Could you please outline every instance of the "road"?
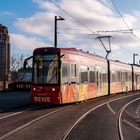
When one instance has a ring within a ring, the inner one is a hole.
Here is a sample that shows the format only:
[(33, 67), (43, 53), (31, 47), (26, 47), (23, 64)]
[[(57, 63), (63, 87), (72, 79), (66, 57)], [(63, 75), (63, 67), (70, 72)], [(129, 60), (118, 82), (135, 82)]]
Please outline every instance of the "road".
[(61, 140), (59, 139), (66, 140), (64, 139), (71, 140), (87, 140), (85, 139), (91, 140), (95, 139), (100, 140), (120, 140), (118, 139), (125, 140), (134, 140), (140, 139), (140, 133), (139, 135), (140, 127), (140, 99), (139, 101), (140, 93), (135, 93), (126, 95), (124, 94), (119, 94), (115, 96), (107, 96), (95, 99), (89, 100), (87, 102), (78, 104), (58, 105), (37, 105), (31, 104), (29, 97), (30, 97), (30, 93), (19, 93), (15, 92), (15, 93), (0, 94), (0, 140), (5, 140), (3, 139), (10, 140)]
[(72, 140), (84, 140), (86, 139), (91, 140), (95, 139), (100, 140), (120, 140), (118, 139), (125, 140), (136, 140), (140, 139), (140, 96), (139, 94), (137, 95), (130, 95), (127, 97), (122, 97), (116, 100), (112, 99), (92, 109), (88, 115), (85, 116), (83, 120), (79, 122), (79, 124), (75, 126), (71, 133), (68, 135), (67, 139)]
[(31, 104), (30, 97), (30, 93), (28, 92), (0, 92), (0, 112), (3, 112), (7, 110), (7, 111), (9, 110), (10, 112), (10, 110), (26, 106), (30, 104)]

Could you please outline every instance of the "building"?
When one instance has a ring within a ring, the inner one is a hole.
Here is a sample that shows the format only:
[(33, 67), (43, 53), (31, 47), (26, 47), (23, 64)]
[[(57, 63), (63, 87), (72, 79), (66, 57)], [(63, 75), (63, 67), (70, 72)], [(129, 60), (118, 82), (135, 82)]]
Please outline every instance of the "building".
[(7, 85), (9, 80), (10, 64), (10, 38), (8, 32), (8, 28), (5, 26), (1, 24), (0, 25), (0, 90), (4, 90), (8, 87)]

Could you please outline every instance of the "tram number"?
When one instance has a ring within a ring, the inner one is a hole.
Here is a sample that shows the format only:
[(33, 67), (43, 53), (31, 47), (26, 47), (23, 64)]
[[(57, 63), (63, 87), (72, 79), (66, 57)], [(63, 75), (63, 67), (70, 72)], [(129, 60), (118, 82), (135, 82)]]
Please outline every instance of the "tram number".
[(39, 102), (50, 102), (50, 97), (34, 97), (34, 101)]

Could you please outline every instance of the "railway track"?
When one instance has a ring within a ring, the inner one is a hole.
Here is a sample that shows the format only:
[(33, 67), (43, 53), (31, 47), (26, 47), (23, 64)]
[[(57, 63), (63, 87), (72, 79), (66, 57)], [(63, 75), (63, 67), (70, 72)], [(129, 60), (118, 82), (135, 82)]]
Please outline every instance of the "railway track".
[(76, 128), (77, 127), (84, 121), (87, 116), (93, 112), (98, 110), (103, 107), (106, 107), (110, 113), (119, 118), (120, 113), (122, 110), (126, 105), (126, 103), (122, 104), (117, 111), (113, 109), (111, 104), (120, 100), (126, 99), (132, 96), (133, 96), (131, 101), (136, 99), (137, 97), (138, 99), (139, 94), (129, 94), (131, 95), (123, 96), (119, 96), (121, 95), (110, 97), (112, 96), (105, 98), (106, 97), (96, 99), (94, 100), (90, 100), (87, 102), (82, 104), (76, 105), (73, 104), (65, 106), (42, 106), (30, 108), (25, 108), (27, 109), (11, 114), (8, 115), (10, 116), (3, 116), (0, 120), (1, 127), (0, 132), (0, 140), (6, 140), (4, 139), (12, 140), (16, 138), (21, 140), (28, 139), (34, 140), (39, 138), (42, 140), (48, 138), (46, 139), (57, 140), (67, 140), (71, 139), (71, 136)]
[[(122, 129), (122, 123), (124, 121), (126, 123), (133, 127), (133, 128), (137, 130), (140, 131), (140, 128), (137, 127), (128, 121), (129, 121), (125, 120), (122, 119), (122, 116), (127, 107), (128, 108), (130, 105), (137, 101), (140, 100), (140, 98), (137, 98), (129, 102), (125, 105), (122, 107), (122, 109), (121, 109), (118, 117), (118, 130), (119, 130), (119, 136), (120, 136), (120, 140), (124, 140), (123, 129)], [(122, 121), (123, 120), (123, 121)]]
[[(31, 125), (36, 122), (44, 118), (54, 114), (63, 110), (70, 107), (72, 105), (61, 107), (62, 106), (58, 107), (55, 107), (57, 108), (53, 107), (52, 106), (52, 109), (50, 105), (41, 105), (43, 106), (38, 106), (29, 108), (22, 111), (16, 112), (17, 113), (12, 113), (8, 115), (4, 116), (0, 118), (0, 121), (5, 121), (6, 119), (10, 119), (14, 117), (14, 119), (20, 118), (19, 117), (19, 115), (25, 116), (25, 113), (28, 113), (28, 115), (26, 115), (29, 116), (29, 110), (30, 111), (32, 112), (32, 116), (35, 116), (33, 115), (38, 113), (36, 112), (39, 108), (39, 110), (43, 109), (43, 112), (41, 114), (43, 115), (38, 115), (35, 117), (34, 117), (29, 121), (25, 121), (21, 120), (25, 123), (19, 126), (15, 126), (11, 127), (10, 128), (7, 132), (7, 128), (6, 131), (1, 132), (1, 129), (0, 132), (0, 140), (4, 140), (11, 136), (17, 132), (21, 130), (30, 125)], [(26, 116), (26, 119), (28, 118)], [(17, 123), (19, 121), (18, 119)], [(47, 106), (47, 110), (46, 108)]]
[(20, 108), (21, 111), (20, 111), (15, 110), (11, 111), (16, 113), (4, 113), (7, 115), (4, 115), (0, 116), (0, 120), (14, 116), (15, 116), (22, 113), (36, 109), (40, 109), (39, 108), (50, 106), (48, 105), (42, 105), (44, 106), (40, 105), (42, 106), (32, 106), (25, 108)]
[(134, 94), (126, 96), (125, 96), (114, 99), (109, 100), (101, 104), (96, 106), (97, 107), (94, 107), (81, 116), (71, 127), (67, 130), (62, 138), (62, 140), (66, 140), (70, 138), (69, 137), (73, 132), (74, 130), (80, 123), (81, 122), (85, 119), (88, 114), (89, 116), (89, 114), (97, 109), (99, 109), (101, 107), (107, 105), (105, 106), (109, 106), (108, 109), (109, 107), (109, 109), (112, 113), (113, 114), (118, 116), (118, 133), (120, 137), (120, 140), (124, 140), (123, 132), (122, 131), (121, 120), (122, 114), (126, 107), (127, 107), (132, 103), (138, 100), (140, 100), (140, 98), (138, 98), (134, 99), (122, 106), (118, 114), (112, 109), (109, 105), (109, 103), (111, 103), (115, 101), (120, 100), (125, 98), (129, 98), (129, 97), (137, 95), (138, 94), (132, 95)]

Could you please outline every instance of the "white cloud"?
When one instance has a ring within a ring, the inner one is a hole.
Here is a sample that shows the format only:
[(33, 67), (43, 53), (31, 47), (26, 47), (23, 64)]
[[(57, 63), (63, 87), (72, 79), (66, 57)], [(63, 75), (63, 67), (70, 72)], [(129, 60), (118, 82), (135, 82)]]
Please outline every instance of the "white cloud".
[[(58, 42), (59, 46), (66, 47), (71, 47), (76, 46), (79, 48), (88, 49), (92, 49), (99, 51), (102, 47), (96, 39), (95, 41), (95, 36), (90, 37), (87, 35), (76, 35), (74, 34), (83, 33), (92, 33), (83, 27), (72, 18), (65, 13), (63, 12), (53, 4), (51, 2), (43, 0), (32, 0), (39, 5), (40, 11), (31, 17), (27, 18), (20, 18), (15, 22), (15, 26), (20, 30), (27, 33), (41, 37), (46, 37), (47, 39), (48, 40), (53, 42), (54, 24), (54, 17), (55, 15), (59, 16), (59, 15), (65, 18), (65, 21), (58, 21), (58, 27), (71, 28), (73, 28), (73, 30), (69, 29), (58, 29), (59, 33), (65, 32), (66, 34), (58, 34)], [(61, 0), (58, 4), (71, 15), (83, 24), (93, 31), (104, 30), (120, 30), (127, 29), (126, 25), (124, 23), (120, 17), (114, 13), (112, 5), (107, 2), (109, 1), (103, 0)], [(107, 33), (104, 35), (110, 35), (114, 37), (111, 39), (112, 45), (113, 50), (116, 50), (121, 51), (120, 47), (123, 48), (129, 47), (131, 48), (136, 47), (134, 48), (139, 48), (139, 45), (140, 41), (133, 36), (133, 35), (126, 33), (122, 33), (118, 34), (114, 33)], [(140, 16), (140, 12), (136, 11), (135, 12), (131, 14), (126, 13), (128, 14), (122, 13), (122, 14), (125, 20), (130, 28), (134, 28), (135, 26), (139, 26)], [(37, 42), (34, 42), (35, 40), (31, 38), (29, 40), (28, 38), (29, 44), (33, 44), (34, 47), (35, 45), (40, 43), (36, 43), (38, 42), (43, 42), (42, 40), (38, 40)], [(17, 35), (13, 38), (23, 39), (21, 40), (27, 39), (27, 38)], [(140, 34), (137, 32), (135, 32), (138, 37), (140, 38)], [(74, 28), (78, 28), (80, 30), (74, 30)], [(75, 33), (73, 34), (69, 34), (69, 32)], [(116, 54), (120, 54), (122, 53), (118, 53)], [(15, 46), (19, 46), (19, 43), (18, 45)], [(23, 45), (25, 45), (24, 42)]]
[[(67, 1), (68, 0), (63, 0), (61, 1), (63, 2), (59, 3), (62, 8), (72, 15), (78, 20), (90, 28), (94, 31), (100, 30), (116, 29), (120, 29), (125, 27), (125, 25), (121, 24), (120, 23), (120, 18), (116, 17), (112, 11), (111, 12), (111, 7), (107, 7), (102, 3), (100, 1), (94, 0), (81, 0), (77, 1), (73, 0)], [(33, 1), (38, 3), (40, 8), (44, 10), (41, 12), (36, 13), (36, 14), (29, 18), (20, 18), (16, 21), (15, 25), (21, 30), (23, 30), (27, 32), (43, 36), (44, 35), (48, 35), (50, 31), (53, 31), (54, 25), (54, 16), (56, 15), (60, 15), (64, 17), (66, 19), (64, 24), (63, 25), (63, 26), (68, 27), (73, 27), (71, 28), (78, 27), (79, 27), (79, 25), (79, 24), (63, 12), (50, 2), (41, 0), (39, 1), (35, 0)], [(80, 24), (80, 27), (83, 27)], [(61, 24), (61, 22), (58, 23)]]
[(22, 31), (33, 34), (41, 36), (44, 36), (50, 33), (51, 30), (52, 32), (52, 29), (50, 25), (52, 25), (53, 22), (52, 19), (50, 18), (55, 16), (50, 13), (45, 12), (43, 13), (44, 12), (40, 12), (38, 13), (32, 17), (28, 18), (20, 18), (16, 21), (15, 26), (16, 26)]
[(32, 50), (38, 47), (46, 47), (49, 45), (40, 39), (35, 37), (27, 37), (23, 35), (19, 34), (12, 34), (10, 35), (11, 39), (11, 42), (14, 47), (22, 50), (25, 50), (34, 51)]
[(15, 14), (13, 12), (7, 11), (0, 11), (0, 17), (2, 17), (9, 16), (7, 17), (12, 16)]
[(47, 2), (49, 1), (39, 0), (33, 0), (33, 2), (37, 3), (39, 5), (40, 9), (45, 9), (43, 10), (48, 9), (46, 10), (56, 12), (57, 10), (56, 6), (55, 8), (53, 4), (54, 3)]

